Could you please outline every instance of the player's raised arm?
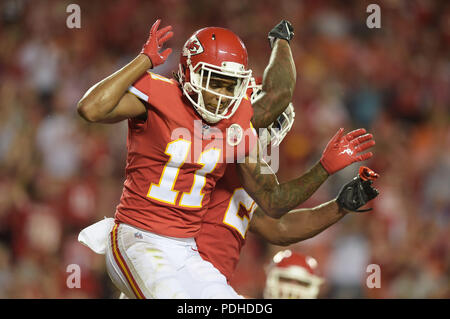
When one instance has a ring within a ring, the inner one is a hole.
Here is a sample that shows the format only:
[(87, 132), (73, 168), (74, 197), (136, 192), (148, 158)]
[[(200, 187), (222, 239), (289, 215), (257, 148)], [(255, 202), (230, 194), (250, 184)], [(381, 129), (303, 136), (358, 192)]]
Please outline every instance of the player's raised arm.
[(276, 120), (279, 115), (283, 112), (291, 101), (295, 86), (296, 80), (296, 71), (289, 43), (294, 34), (292, 25), (287, 20), (283, 20), (273, 28), (269, 33), (269, 42), (272, 50), (269, 62), (264, 72), (262, 82), (262, 91), (257, 100), (252, 103), (254, 112), (252, 123), (256, 129), (267, 127)]
[(366, 134), (366, 129), (358, 129), (344, 135), (342, 127), (328, 143), (319, 162), (315, 165), (307, 172), (298, 178), (292, 180), (285, 183), (280, 184), (277, 179), (275, 174), (270, 173), (270, 168), (266, 162), (257, 155), (257, 147), (248, 158), (246, 162), (238, 165), (238, 171), (242, 183), (246, 191), (255, 201), (262, 210), (269, 216), (275, 218), (279, 218), (305, 201), (311, 196), (330, 175), (340, 170), (353, 163), (369, 159), (373, 156), (372, 152), (361, 154), (360, 153), (375, 145), (372, 134)]
[(146, 112), (144, 104), (133, 94), (127, 93), (127, 89), (133, 83), (149, 69), (165, 62), (167, 58), (172, 51), (170, 48), (160, 52), (164, 43), (173, 36), (172, 27), (170, 26), (158, 30), (160, 20), (157, 20), (152, 27), (148, 39), (139, 55), (127, 65), (101, 81), (97, 83), (88, 90), (78, 103), (77, 110), (81, 117), (90, 122), (114, 123), (124, 119), (138, 116)]
[[(337, 198), (313, 208), (293, 210), (279, 219), (275, 219), (267, 216), (260, 208), (256, 209), (251, 220), (250, 229), (251, 231), (260, 235), (269, 242), (273, 244), (285, 246), (313, 237), (337, 222), (349, 212), (362, 212), (358, 209), (377, 196), (378, 192), (372, 185), (372, 180), (364, 180), (359, 176), (343, 186)], [(369, 169), (376, 177), (378, 175)]]

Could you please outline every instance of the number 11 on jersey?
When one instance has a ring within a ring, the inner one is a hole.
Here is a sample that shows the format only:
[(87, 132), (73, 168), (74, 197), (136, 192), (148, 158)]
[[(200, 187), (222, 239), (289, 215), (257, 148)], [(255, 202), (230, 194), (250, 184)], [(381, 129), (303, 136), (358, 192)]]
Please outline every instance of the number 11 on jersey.
[[(168, 143), (164, 153), (170, 157), (162, 172), (160, 180), (158, 184), (151, 184), (147, 197), (169, 204), (175, 205), (179, 191), (173, 190), (181, 167), (185, 162), (190, 150), (191, 142), (183, 139), (179, 139)], [(183, 193), (180, 200), (179, 206), (195, 208), (200, 208), (204, 194), (201, 192), (206, 183), (206, 174), (213, 172), (220, 159), (220, 149), (212, 148), (201, 153), (197, 163), (203, 166), (194, 172), (194, 181), (189, 193)]]

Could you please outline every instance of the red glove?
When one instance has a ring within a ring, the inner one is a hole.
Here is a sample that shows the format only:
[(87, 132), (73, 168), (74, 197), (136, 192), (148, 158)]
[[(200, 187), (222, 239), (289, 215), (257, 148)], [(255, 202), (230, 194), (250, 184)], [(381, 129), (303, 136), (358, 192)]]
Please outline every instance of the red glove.
[(146, 55), (150, 58), (153, 68), (157, 66), (164, 63), (169, 55), (171, 54), (172, 50), (173, 49), (169, 48), (160, 53), (159, 51), (164, 43), (173, 36), (172, 26), (168, 26), (158, 31), (159, 24), (160, 26), (161, 19), (158, 19), (151, 28), (148, 40), (144, 45), (142, 49), (141, 53)]
[(366, 134), (366, 130), (361, 128), (353, 131), (343, 136), (344, 129), (340, 128), (333, 138), (328, 143), (322, 155), (320, 162), (324, 168), (330, 175), (342, 169), (355, 162), (367, 160), (373, 156), (372, 152), (359, 155), (358, 154), (375, 145), (372, 134)]

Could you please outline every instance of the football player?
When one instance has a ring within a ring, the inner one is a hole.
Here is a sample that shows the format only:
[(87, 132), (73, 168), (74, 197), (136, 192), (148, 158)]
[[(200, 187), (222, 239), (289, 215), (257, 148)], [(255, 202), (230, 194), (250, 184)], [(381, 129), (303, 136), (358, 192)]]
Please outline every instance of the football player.
[(268, 267), (265, 289), (263, 294), (265, 299), (316, 299), (319, 294), (321, 285), (324, 281), (322, 277), (318, 274), (317, 267), (317, 262), (313, 257), (304, 255), (290, 250), (283, 250), (274, 255), (272, 263)]
[[(344, 191), (335, 199), (311, 209), (296, 209), (278, 219), (267, 216), (243, 188), (237, 175), (235, 164), (229, 164), (223, 178), (219, 180), (211, 197), (208, 210), (203, 219), (201, 230), (196, 239), (198, 249), (202, 257), (210, 262), (230, 280), (239, 260), (240, 252), (244, 244), (248, 228), (272, 244), (287, 246), (315, 236), (338, 221), (350, 211), (355, 211), (377, 195), (377, 191), (367, 186), (367, 194), (363, 193), (359, 196), (366, 196), (365, 201), (361, 200), (359, 206), (355, 208), (342, 203), (342, 198), (348, 193)], [(282, 142), (294, 123), (295, 113), (291, 102), (287, 109), (262, 134), (260, 140), (271, 144), (276, 147)], [(261, 93), (261, 86), (256, 83), (252, 85), (251, 101), (256, 101)]]
[[(200, 230), (202, 217), (206, 213), (211, 193), (217, 181), (224, 173), (227, 162), (239, 162), (257, 151), (257, 135), (251, 127), (253, 109), (245, 94), (252, 73), (247, 66), (247, 52), (240, 38), (228, 29), (210, 27), (199, 30), (190, 37), (183, 47), (177, 79), (170, 79), (146, 71), (165, 62), (172, 49), (162, 50), (162, 45), (173, 36), (170, 25), (159, 30), (160, 19), (151, 28), (149, 37), (138, 57), (121, 69), (93, 86), (78, 103), (78, 113), (89, 122), (113, 123), (127, 119), (128, 125), (126, 180), (106, 251), (107, 270), (115, 285), (129, 297), (144, 298), (237, 298), (236, 294), (219, 271), (199, 256), (194, 238)], [(302, 198), (294, 198), (296, 193), (316, 188), (337, 168), (371, 157), (373, 153), (357, 154), (374, 144), (371, 135), (362, 130), (340, 139), (315, 167), (320, 173), (311, 178), (308, 174), (285, 184), (278, 184), (274, 175), (258, 173), (265, 163), (260, 161), (239, 163), (242, 183), (264, 212), (279, 217), (297, 205)], [(264, 96), (254, 104), (274, 106), (284, 109), (291, 99), (295, 77), (289, 43), (294, 33), (288, 23), (283, 21), (268, 34), (273, 47), (271, 59), (263, 79)]]

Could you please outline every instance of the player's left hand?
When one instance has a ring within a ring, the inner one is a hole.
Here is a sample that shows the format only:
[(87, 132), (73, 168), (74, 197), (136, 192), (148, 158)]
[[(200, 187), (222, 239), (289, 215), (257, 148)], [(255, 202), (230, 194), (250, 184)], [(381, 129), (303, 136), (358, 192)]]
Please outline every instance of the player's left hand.
[(373, 156), (372, 152), (361, 154), (360, 153), (375, 145), (372, 134), (366, 134), (366, 130), (362, 128), (352, 131), (343, 136), (344, 129), (340, 128), (333, 138), (328, 143), (324, 151), (320, 160), (321, 163), (324, 168), (330, 175), (342, 169), (355, 162), (367, 160)]
[(172, 26), (167, 26), (159, 30), (158, 29), (162, 19), (158, 19), (151, 28), (149, 36), (147, 41), (144, 45), (142, 49), (141, 53), (147, 55), (150, 59), (153, 67), (157, 66), (164, 63), (169, 55), (171, 54), (172, 50), (171, 48), (167, 48), (165, 51), (159, 52), (161, 49), (163, 44), (173, 36)]
[(365, 212), (371, 210), (371, 208), (362, 210), (358, 209), (363, 206), (368, 202), (378, 196), (379, 192), (377, 189), (372, 186), (373, 181), (380, 176), (370, 169), (366, 167), (360, 167), (358, 176), (348, 183), (343, 186), (336, 200), (338, 205), (342, 208), (350, 211), (359, 212)]
[(268, 38), (271, 49), (274, 46), (276, 39), (283, 39), (289, 42), (293, 38), (294, 34), (294, 30), (292, 24), (288, 21), (283, 19), (280, 23), (278, 23), (268, 34)]

